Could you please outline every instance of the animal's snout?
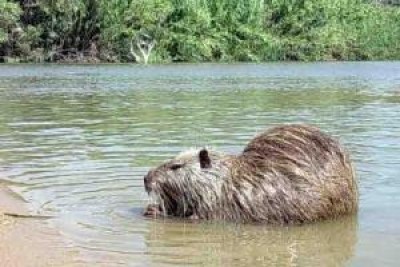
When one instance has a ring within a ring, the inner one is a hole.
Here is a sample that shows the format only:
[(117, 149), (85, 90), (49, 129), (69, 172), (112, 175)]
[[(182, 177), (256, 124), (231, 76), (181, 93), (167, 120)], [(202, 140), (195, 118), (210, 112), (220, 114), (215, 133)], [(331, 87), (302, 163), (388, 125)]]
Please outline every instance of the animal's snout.
[(153, 180), (151, 174), (151, 172), (150, 172), (144, 176), (144, 185), (145, 189), (148, 193), (151, 192), (152, 188), (152, 186), (151, 186), (153, 181), (151, 180)]

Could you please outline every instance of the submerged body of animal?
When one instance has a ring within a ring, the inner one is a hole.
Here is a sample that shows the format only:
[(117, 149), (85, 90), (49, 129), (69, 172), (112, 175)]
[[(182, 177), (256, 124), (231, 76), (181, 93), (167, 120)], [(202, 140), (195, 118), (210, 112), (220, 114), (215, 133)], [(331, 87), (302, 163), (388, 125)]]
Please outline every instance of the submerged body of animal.
[(358, 191), (356, 178), (352, 164), (348, 154), (338, 141), (313, 126), (303, 125), (285, 125), (270, 129), (252, 139), (240, 155), (227, 155), (206, 149), (192, 150), (182, 153), (175, 158), (149, 171), (144, 179), (145, 189), (157, 202), (149, 205), (145, 211), (146, 216), (174, 216), (194, 219), (215, 220), (226, 220), (240, 222), (256, 222), (280, 224), (295, 224), (337, 217), (357, 212), (358, 206)]

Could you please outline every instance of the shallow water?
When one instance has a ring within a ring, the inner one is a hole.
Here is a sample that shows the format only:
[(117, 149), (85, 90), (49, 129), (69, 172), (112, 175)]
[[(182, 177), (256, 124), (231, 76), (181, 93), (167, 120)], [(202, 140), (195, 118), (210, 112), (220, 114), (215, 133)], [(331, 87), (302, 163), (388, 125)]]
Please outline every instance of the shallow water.
[[(400, 243), (400, 62), (376, 62), (372, 63), (331, 63), (267, 64), (128, 66), (0, 65), (0, 171), (7, 177), (7, 181), (31, 203), (33, 212), (56, 215), (50, 222), (61, 231), (69, 245), (80, 248), (79, 262), (89, 265), (122, 266), (398, 266)], [(358, 216), (339, 220), (297, 227), (275, 227), (255, 225), (238, 225), (230, 223), (192, 223), (169, 220), (154, 220), (143, 218), (141, 213), (148, 200), (143, 187), (143, 176), (149, 168), (187, 148), (206, 145), (231, 153), (239, 153), (250, 138), (267, 127), (290, 122), (304, 122), (314, 124), (337, 137), (348, 147), (354, 159), (360, 182), (360, 211)]]

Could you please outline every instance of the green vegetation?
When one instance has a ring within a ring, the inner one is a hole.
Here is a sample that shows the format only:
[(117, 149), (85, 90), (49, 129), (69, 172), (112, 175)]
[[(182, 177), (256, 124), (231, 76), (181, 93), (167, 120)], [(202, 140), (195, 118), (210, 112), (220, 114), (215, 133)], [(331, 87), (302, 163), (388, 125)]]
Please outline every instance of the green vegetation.
[(8, 62), (13, 61), (35, 62), (48, 61), (91, 62), (95, 61), (116, 62), (158, 62), (241, 61), (302, 60), (367, 60), (400, 59), (400, 8), (397, 1), (335, 0), (83, 0), (0, 0), (0, 60)]

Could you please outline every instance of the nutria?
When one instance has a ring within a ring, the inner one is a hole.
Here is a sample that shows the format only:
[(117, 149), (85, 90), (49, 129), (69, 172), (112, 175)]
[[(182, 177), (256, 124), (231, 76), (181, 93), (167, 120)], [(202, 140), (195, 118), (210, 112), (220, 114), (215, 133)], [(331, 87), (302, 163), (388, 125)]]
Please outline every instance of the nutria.
[(279, 224), (296, 224), (337, 217), (356, 212), (358, 207), (358, 193), (355, 173), (348, 154), (336, 140), (312, 126), (304, 125), (285, 125), (268, 130), (252, 139), (240, 155), (227, 155), (207, 149), (192, 150), (182, 153), (175, 158), (148, 172), (144, 179), (145, 190), (159, 202), (149, 205), (144, 214), (150, 216), (173, 216), (209, 220), (215, 219), (242, 222), (259, 222)]

